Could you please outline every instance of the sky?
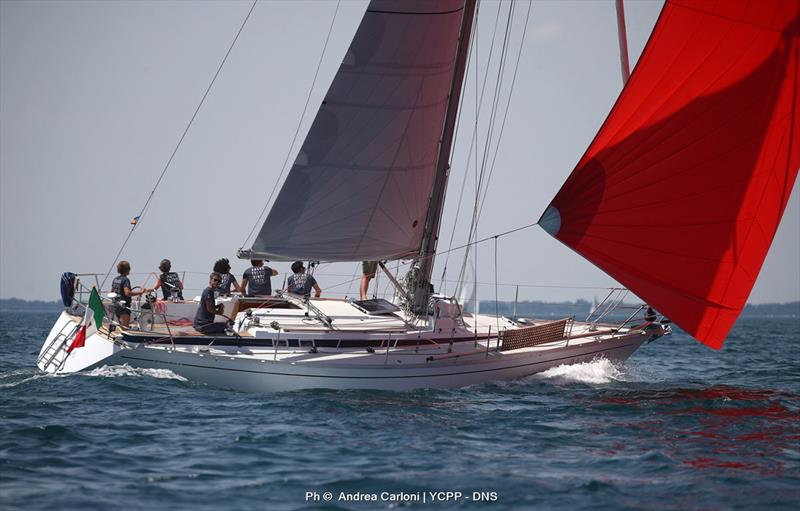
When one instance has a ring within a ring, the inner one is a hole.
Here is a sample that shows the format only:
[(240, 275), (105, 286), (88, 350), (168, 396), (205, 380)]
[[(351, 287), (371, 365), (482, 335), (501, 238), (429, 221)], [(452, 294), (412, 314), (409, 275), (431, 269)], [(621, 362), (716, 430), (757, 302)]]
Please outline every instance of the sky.
[[(106, 274), (130, 229), (130, 220), (141, 210), (250, 7), (250, 1), (4, 1), (0, 1), (0, 298), (57, 300), (59, 275), (65, 271)], [(187, 287), (199, 293), (216, 258), (229, 257), (237, 277), (250, 264), (235, 259), (280, 177), (286, 156), (292, 161), (364, 12), (366, 1), (264, 1), (258, 3), (121, 257), (132, 262), (134, 285), (151, 283), (161, 258), (171, 258), (175, 270), (185, 274)], [(601, 125), (621, 89), (614, 1), (535, 1), (524, 38), (526, 3), (520, 1), (515, 12), (509, 53), (513, 58), (521, 48), (520, 66), (477, 237), (482, 238), (535, 222), (563, 183)], [(499, 299), (513, 299), (517, 284), (520, 299), (553, 301), (600, 297), (616, 282), (537, 227), (501, 238), (497, 247), (483, 243), (477, 253), (480, 296), (493, 298), (496, 267)], [(800, 202), (797, 182), (781, 225), (749, 301), (757, 303), (800, 300)], [(475, 108), (474, 69), (465, 84), (462, 128), (457, 135), (439, 250), (446, 250), (455, 224), (454, 247), (466, 238), (465, 210), (455, 219), (462, 178), (473, 179), (466, 164)], [(635, 63), (659, 14), (661, 1), (627, 1), (626, 14), (631, 62)], [(321, 266), (317, 274), (325, 296), (357, 295), (358, 264)], [(482, 2), (478, 22), (478, 77), (485, 73), (496, 11), (509, 3)], [(444, 291), (452, 291), (452, 282), (438, 282), (446, 258), (450, 280), (458, 264), (455, 255), (436, 259), (435, 281)], [(272, 281), (280, 285), (289, 263), (274, 263), (281, 274)], [(314, 87), (312, 83), (324, 46), (325, 52)], [(300, 136), (290, 152), (298, 123)], [(333, 21), (330, 42), (323, 44)]]

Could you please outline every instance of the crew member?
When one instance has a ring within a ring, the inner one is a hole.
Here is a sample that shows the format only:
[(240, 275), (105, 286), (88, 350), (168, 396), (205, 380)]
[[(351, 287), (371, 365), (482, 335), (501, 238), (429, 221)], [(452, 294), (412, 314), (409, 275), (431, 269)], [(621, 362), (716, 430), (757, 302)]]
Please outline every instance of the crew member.
[(227, 322), (214, 322), (215, 314), (223, 314), (223, 304), (216, 304), (214, 291), (221, 279), (217, 273), (211, 273), (209, 277), (209, 285), (202, 293), (201, 297), (194, 320), (193, 325), (196, 330), (207, 335), (211, 334), (224, 333), (227, 327)]
[(293, 274), (288, 279), (287, 290), (292, 293), (304, 296), (309, 296), (312, 288), (315, 290), (315, 297), (321, 296), (321, 289), (313, 276), (305, 273), (305, 268), (302, 261), (295, 261), (291, 267)]
[(366, 300), (368, 296), (369, 281), (374, 278), (376, 274), (378, 263), (378, 261), (362, 261), (362, 275), (360, 285), (360, 300)]
[(271, 283), (271, 277), (278, 275), (278, 271), (264, 265), (263, 260), (251, 260), (252, 267), (247, 269), (243, 274), (241, 288), (245, 290), (245, 296), (268, 296), (272, 294)]
[(128, 261), (123, 260), (118, 263), (117, 268), (119, 275), (113, 279), (111, 286), (111, 291), (117, 295), (113, 299), (113, 311), (121, 325), (126, 328), (129, 327), (131, 311), (130, 307), (132, 297), (141, 295), (145, 293), (144, 289), (137, 291), (132, 290), (130, 281), (128, 277), (131, 271), (131, 267)]
[(163, 259), (158, 267), (162, 273), (157, 279), (156, 282), (150, 291), (161, 288), (164, 301), (172, 297), (173, 296), (179, 300), (184, 300), (182, 292), (184, 287), (177, 273), (170, 271), (171, 267), (171, 263), (169, 259)]
[(235, 292), (242, 293), (243, 289), (238, 283), (234, 275), (230, 273), (231, 267), (227, 258), (223, 258), (216, 261), (213, 268), (213, 272), (220, 274), (220, 282), (216, 289), (220, 296), (228, 296), (231, 292), (231, 287), (234, 287)]

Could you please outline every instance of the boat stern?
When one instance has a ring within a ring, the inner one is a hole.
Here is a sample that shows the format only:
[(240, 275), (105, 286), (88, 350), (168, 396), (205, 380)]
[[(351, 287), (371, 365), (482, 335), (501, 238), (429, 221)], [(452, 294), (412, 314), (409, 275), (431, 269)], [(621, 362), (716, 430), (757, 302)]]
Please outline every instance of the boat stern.
[(86, 338), (83, 346), (69, 351), (71, 345), (80, 329), (81, 318), (63, 311), (52, 328), (43, 345), (37, 358), (37, 367), (43, 372), (55, 374), (65, 374), (81, 371), (105, 363), (122, 348), (110, 338), (98, 331)]

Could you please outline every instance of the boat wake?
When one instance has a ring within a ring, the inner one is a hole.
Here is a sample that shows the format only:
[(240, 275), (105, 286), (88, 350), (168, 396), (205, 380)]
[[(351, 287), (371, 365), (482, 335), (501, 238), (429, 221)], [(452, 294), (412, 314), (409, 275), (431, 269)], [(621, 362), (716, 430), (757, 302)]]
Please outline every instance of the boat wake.
[(29, 369), (20, 369), (1, 374), (0, 375), (0, 389), (6, 389), (13, 388), (26, 383), (49, 376), (43, 373), (34, 373)]
[(167, 369), (135, 368), (125, 364), (116, 366), (103, 366), (80, 374), (87, 376), (110, 378), (131, 376), (140, 377), (148, 377), (160, 379), (172, 379), (180, 381), (187, 381), (187, 379)]
[(561, 365), (539, 373), (536, 377), (550, 381), (557, 384), (579, 383), (596, 384), (606, 384), (615, 381), (628, 381), (628, 379), (621, 369), (613, 364), (610, 360), (603, 358), (598, 358), (589, 362), (567, 365)]

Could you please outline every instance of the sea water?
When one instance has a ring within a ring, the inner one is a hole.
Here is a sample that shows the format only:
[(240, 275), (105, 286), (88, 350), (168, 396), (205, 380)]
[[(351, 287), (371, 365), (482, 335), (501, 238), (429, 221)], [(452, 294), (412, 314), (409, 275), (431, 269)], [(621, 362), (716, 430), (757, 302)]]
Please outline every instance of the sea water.
[(641, 348), (626, 364), (616, 366), (605, 360), (556, 368), (521, 380), (481, 384), (462, 389), (403, 392), (313, 390), (261, 395), (221, 390), (186, 380), (167, 370), (141, 370), (119, 365), (61, 377), (40, 374), (34, 366), (38, 351), (58, 313), (0, 312), (0, 509), (432, 509), (655, 509), (659, 510), (754, 509), (797, 509), (800, 502), (800, 318), (741, 319), (720, 352), (708, 349), (679, 332)]

